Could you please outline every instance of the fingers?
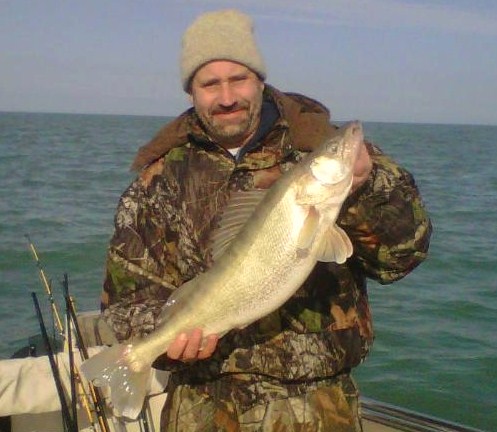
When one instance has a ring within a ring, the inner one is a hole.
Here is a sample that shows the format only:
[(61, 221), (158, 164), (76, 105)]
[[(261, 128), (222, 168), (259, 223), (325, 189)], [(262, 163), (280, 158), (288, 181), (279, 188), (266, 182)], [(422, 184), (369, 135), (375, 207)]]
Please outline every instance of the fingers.
[(182, 360), (187, 361), (196, 360), (199, 354), (200, 349), (202, 340), (202, 331), (199, 329), (195, 329), (190, 333), (188, 342), (183, 352)]
[(168, 357), (174, 360), (179, 360), (183, 353), (188, 342), (188, 338), (186, 334), (182, 333), (171, 343), (167, 350), (167, 353)]
[(218, 337), (217, 335), (209, 335), (204, 341), (202, 330), (200, 329), (194, 329), (189, 335), (182, 333), (171, 343), (167, 350), (167, 354), (169, 358), (186, 362), (193, 361), (201, 359), (205, 359), (211, 356), (217, 347)]
[(203, 346), (198, 354), (198, 359), (205, 359), (211, 356), (214, 352), (217, 346), (218, 339), (219, 339), (217, 335), (209, 335), (205, 340), (205, 345)]

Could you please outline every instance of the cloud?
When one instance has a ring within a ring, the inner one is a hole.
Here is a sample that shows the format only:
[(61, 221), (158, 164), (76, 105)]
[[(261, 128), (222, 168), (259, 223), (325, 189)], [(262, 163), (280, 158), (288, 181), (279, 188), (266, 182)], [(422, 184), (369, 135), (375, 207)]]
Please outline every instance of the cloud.
[(218, 0), (200, 0), (189, 2), (211, 8), (218, 7), (236, 7), (249, 12), (257, 19), (265, 19), (323, 25), (339, 24), (352, 27), (371, 28), (421, 28), (453, 33), (469, 33), (490, 36), (497, 36), (497, 8), (488, 6), (483, 7), (480, 2), (466, 3), (463, 8), (455, 2), (391, 0), (273, 0), (269, 2), (263, 2), (259, 0), (228, 1)]

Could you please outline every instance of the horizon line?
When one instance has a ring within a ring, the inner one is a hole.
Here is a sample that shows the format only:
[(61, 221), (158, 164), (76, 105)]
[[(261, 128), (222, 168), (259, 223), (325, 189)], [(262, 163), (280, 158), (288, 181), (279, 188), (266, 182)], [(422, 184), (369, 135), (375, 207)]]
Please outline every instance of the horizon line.
[[(86, 112), (42, 111), (7, 110), (0, 109), (0, 114), (36, 114), (49, 115), (69, 115), (92, 116), (106, 116), (141, 117), (152, 117), (173, 119), (180, 114), (171, 115), (163, 114), (134, 114), (94, 112)], [(329, 119), (333, 123), (345, 123), (356, 120), (365, 123), (396, 124), (423, 125), (466, 126), (497, 127), (497, 124), (485, 123), (446, 122), (434, 121), (384, 120), (362, 119), (353, 118), (349, 119)]]

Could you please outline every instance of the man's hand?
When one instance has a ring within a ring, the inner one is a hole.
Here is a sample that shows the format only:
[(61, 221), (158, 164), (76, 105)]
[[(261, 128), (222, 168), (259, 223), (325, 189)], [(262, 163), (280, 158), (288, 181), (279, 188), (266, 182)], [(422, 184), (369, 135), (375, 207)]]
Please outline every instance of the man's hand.
[(203, 335), (202, 330), (197, 328), (193, 330), (190, 334), (182, 333), (176, 337), (176, 338), (170, 345), (167, 351), (167, 355), (170, 359), (188, 362), (205, 359), (211, 356), (217, 347), (218, 337), (217, 335), (210, 335), (205, 338), (204, 344), (202, 344), (203, 340)]
[(367, 150), (366, 145), (362, 142), (359, 149), (357, 158), (354, 167), (354, 175), (351, 189), (350, 193), (352, 193), (356, 190), (366, 182), (371, 172), (373, 165), (372, 160)]

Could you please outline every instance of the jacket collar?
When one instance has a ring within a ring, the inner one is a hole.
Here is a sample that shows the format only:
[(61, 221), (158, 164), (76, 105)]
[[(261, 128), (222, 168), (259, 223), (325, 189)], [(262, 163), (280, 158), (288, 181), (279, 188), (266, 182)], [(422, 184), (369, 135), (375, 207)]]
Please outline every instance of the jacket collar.
[[(276, 112), (269, 108), (265, 108), (264, 120), (254, 138), (248, 145), (247, 151), (257, 146), (259, 141), (272, 129), (279, 128), (288, 130), (289, 148), (307, 151), (314, 149), (328, 137), (334, 128), (329, 121), (329, 112), (327, 108), (318, 102), (305, 96), (294, 93), (283, 93), (266, 83), (264, 91), (264, 101), (276, 107)], [(184, 145), (192, 138), (198, 142), (211, 142), (203, 128), (193, 108), (191, 108), (163, 127), (152, 140), (140, 148), (131, 166), (132, 170), (141, 170), (162, 156), (172, 148)]]

